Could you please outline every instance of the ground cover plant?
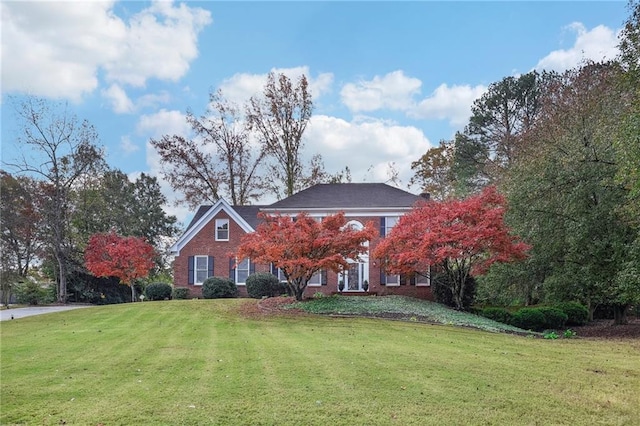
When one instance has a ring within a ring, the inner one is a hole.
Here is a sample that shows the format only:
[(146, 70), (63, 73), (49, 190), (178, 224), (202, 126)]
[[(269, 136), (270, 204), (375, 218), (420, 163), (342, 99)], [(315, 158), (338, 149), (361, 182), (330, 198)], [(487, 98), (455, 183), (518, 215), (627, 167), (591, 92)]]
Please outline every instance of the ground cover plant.
[(535, 339), (506, 333), (492, 333), (466, 328), (370, 318), (321, 316), (303, 313), (244, 315), (244, 310), (261, 302), (253, 299), (218, 299), (214, 300), (180, 300), (104, 306), (3, 322), (0, 331), (1, 343), (0, 424), (133, 424), (304, 425), (555, 424), (633, 424), (640, 416), (636, 385), (640, 378), (640, 343), (635, 340)]
[(291, 304), (291, 307), (301, 309), (310, 313), (344, 315), (355, 315), (396, 318), (412, 321), (422, 321), (450, 325), (470, 327), (493, 332), (527, 333), (525, 330), (487, 318), (460, 311), (453, 310), (441, 304), (413, 298), (401, 296), (369, 297), (349, 296), (334, 296), (310, 300), (302, 303)]

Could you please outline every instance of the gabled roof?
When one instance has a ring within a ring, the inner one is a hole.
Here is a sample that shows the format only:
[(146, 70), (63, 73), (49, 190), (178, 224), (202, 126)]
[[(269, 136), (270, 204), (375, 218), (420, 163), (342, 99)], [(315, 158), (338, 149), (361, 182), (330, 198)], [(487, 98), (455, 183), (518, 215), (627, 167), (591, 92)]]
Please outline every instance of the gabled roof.
[(279, 201), (263, 209), (268, 211), (277, 210), (287, 210), (294, 209), (298, 210), (313, 209), (346, 209), (369, 208), (403, 208), (412, 207), (421, 197), (383, 183), (339, 183), (335, 184), (318, 184), (297, 193), (289, 197)]
[[(257, 215), (261, 208), (266, 207), (262, 205), (252, 205), (248, 206), (230, 206), (239, 216), (243, 218), (245, 222), (255, 230), (259, 222), (257, 218)], [(188, 226), (186, 228), (187, 231), (205, 215), (214, 205), (203, 205), (198, 208), (195, 214)]]
[(207, 223), (221, 211), (225, 211), (229, 216), (233, 220), (246, 232), (253, 232), (257, 223), (256, 215), (259, 210), (260, 206), (248, 206), (232, 207), (223, 199), (219, 199), (213, 206), (201, 206), (183, 234), (170, 249), (171, 252), (179, 254), (179, 251), (197, 234), (202, 230)]

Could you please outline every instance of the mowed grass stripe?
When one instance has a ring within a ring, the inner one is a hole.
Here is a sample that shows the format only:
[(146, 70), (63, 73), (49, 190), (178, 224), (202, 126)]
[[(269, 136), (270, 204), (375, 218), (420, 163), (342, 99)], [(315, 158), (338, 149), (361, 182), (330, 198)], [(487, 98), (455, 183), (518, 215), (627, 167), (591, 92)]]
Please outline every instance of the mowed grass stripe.
[(1, 346), (0, 424), (56, 424), (63, 419), (68, 424), (338, 424), (635, 424), (640, 415), (640, 344), (636, 342), (603, 342), (580, 340), (551, 341), (425, 324), (360, 318), (331, 318), (318, 316), (245, 318), (238, 314), (238, 307), (252, 300), (145, 302), (80, 310), (2, 323)]

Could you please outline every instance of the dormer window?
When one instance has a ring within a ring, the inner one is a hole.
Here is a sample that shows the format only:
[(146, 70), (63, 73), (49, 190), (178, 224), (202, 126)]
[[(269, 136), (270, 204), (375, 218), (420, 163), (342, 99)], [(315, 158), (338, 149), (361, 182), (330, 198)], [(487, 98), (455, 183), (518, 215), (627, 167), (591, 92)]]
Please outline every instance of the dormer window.
[(229, 241), (229, 219), (215, 219), (215, 241)]

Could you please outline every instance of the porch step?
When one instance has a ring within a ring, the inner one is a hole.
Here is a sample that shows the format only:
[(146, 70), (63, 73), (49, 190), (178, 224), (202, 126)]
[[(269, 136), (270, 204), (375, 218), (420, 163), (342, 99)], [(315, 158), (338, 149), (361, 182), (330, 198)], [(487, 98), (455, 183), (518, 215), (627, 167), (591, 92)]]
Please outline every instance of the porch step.
[(377, 296), (377, 292), (371, 291), (346, 291), (338, 292), (340, 291), (335, 291), (331, 293), (334, 295), (355, 296)]

